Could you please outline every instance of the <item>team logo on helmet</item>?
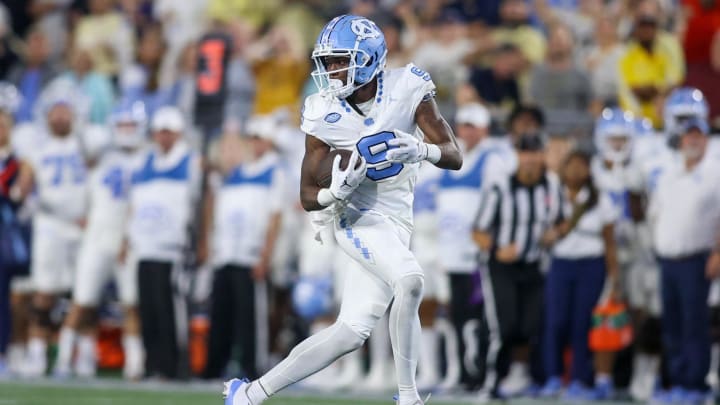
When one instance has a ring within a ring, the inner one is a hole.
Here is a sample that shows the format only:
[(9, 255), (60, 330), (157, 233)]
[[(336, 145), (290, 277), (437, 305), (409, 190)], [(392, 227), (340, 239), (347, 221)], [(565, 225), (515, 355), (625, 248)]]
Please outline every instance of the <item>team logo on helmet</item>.
[(353, 32), (360, 40), (364, 40), (368, 38), (378, 38), (381, 34), (379, 30), (374, 23), (367, 19), (356, 19), (351, 22), (351, 28)]

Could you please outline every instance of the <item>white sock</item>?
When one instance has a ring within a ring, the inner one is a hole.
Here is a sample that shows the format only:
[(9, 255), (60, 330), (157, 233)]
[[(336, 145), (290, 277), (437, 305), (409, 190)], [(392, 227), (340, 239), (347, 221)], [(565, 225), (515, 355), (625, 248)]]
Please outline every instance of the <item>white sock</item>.
[(252, 382), (250, 386), (247, 391), (248, 397), (253, 405), (258, 405), (265, 401), (269, 396), (264, 390), (260, 383), (256, 380), (256, 381)]
[(137, 379), (142, 377), (144, 370), (144, 351), (141, 339), (138, 335), (125, 334), (123, 337), (123, 348), (125, 360), (124, 369), (123, 371), (125, 378), (133, 379)]
[(29, 338), (27, 349), (28, 359), (33, 362), (41, 361), (45, 363), (47, 354), (47, 344), (45, 340), (37, 337)]
[(60, 332), (58, 340), (58, 354), (55, 369), (58, 370), (68, 371), (70, 368), (77, 334), (75, 330), (71, 328), (63, 327)]
[(84, 364), (90, 364), (94, 365), (96, 361), (96, 339), (94, 335), (81, 335), (78, 340), (78, 362), (82, 362)]
[(415, 379), (419, 354), (419, 345), (421, 338), (421, 327), (418, 312), (423, 290), (423, 277), (412, 274), (397, 280), (394, 287), (394, 299), (390, 310), (389, 321), (389, 328), (398, 383), (399, 405), (411, 405), (420, 400)]
[(425, 380), (437, 380), (438, 376), (438, 336), (436, 331), (431, 328), (424, 328), (421, 333), (421, 341), (422, 339), (420, 354), (420, 369), (419, 373), (423, 378)]
[(20, 343), (12, 343), (8, 346), (7, 353), (7, 361), (9, 370), (13, 373), (17, 373), (20, 372), (23, 362), (25, 358), (25, 345)]

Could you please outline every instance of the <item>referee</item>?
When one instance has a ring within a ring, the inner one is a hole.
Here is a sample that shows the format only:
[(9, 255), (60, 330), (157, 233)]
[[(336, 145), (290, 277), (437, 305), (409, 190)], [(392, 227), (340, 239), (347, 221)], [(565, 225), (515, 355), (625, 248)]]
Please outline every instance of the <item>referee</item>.
[[(546, 171), (544, 142), (541, 135), (534, 133), (519, 136), (514, 143), (519, 163), (515, 171), (497, 177), (485, 188), (474, 228), (474, 240), (483, 251), (489, 252), (488, 268), (483, 275), (483, 292), (485, 300), (485, 309), (490, 335), (487, 363), (488, 371), (485, 383), (484, 394), (492, 393), (505, 397), (523, 394), (532, 382), (529, 371), (529, 365), (531, 340), (539, 336), (543, 303), (543, 276), (540, 270), (540, 261), (542, 253), (541, 238), (546, 229), (560, 220), (560, 202), (561, 188), (557, 177)], [(497, 377), (508, 374), (496, 388)]]

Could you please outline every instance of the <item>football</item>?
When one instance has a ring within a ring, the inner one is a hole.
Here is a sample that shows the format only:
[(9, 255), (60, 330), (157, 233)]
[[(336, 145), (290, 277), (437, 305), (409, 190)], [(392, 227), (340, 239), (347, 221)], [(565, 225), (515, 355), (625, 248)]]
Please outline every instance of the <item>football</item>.
[(353, 151), (341, 149), (337, 149), (329, 152), (326, 157), (321, 160), (318, 164), (315, 171), (315, 177), (317, 185), (321, 187), (326, 188), (330, 186), (332, 179), (332, 167), (335, 156), (339, 155), (341, 156), (340, 167), (342, 170), (346, 169)]

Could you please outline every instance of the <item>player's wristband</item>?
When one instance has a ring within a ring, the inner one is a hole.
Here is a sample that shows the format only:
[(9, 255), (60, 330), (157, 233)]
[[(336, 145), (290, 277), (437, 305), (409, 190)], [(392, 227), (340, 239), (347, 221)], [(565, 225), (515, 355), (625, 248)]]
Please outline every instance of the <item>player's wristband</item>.
[(430, 144), (426, 143), (427, 151), (427, 155), (426, 160), (427, 160), (434, 164), (438, 162), (441, 158), (441, 152), (440, 148), (436, 145), (434, 144)]
[(330, 188), (324, 188), (319, 191), (317, 196), (317, 200), (319, 204), (325, 207), (329, 206), (334, 203), (338, 201), (339, 201), (332, 193), (329, 189)]

